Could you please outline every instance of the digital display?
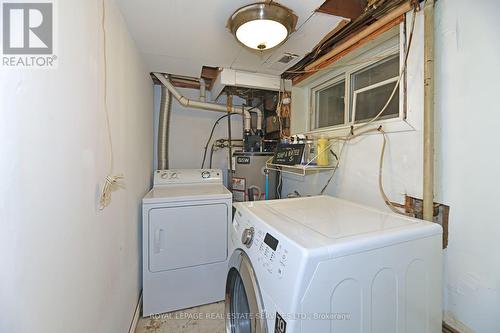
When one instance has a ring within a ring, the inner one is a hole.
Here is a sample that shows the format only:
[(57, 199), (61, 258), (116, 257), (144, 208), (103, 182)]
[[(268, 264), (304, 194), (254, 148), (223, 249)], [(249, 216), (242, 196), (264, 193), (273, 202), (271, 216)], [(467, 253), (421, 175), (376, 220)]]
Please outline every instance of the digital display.
[(268, 233), (266, 233), (266, 235), (264, 239), (264, 243), (270, 247), (273, 251), (276, 251), (278, 243), (278, 240), (272, 236)]

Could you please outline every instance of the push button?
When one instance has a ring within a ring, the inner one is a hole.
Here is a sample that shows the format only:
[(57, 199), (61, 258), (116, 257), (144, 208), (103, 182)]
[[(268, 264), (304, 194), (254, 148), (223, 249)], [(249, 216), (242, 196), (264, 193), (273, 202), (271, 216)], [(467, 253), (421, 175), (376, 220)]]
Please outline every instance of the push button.
[(278, 266), (277, 273), (278, 277), (280, 280), (283, 276), (284, 272), (284, 268), (285, 267), (281, 266), (279, 268)]
[(283, 266), (286, 265), (287, 261), (287, 254), (285, 253), (283, 253), (280, 258), (280, 262)]

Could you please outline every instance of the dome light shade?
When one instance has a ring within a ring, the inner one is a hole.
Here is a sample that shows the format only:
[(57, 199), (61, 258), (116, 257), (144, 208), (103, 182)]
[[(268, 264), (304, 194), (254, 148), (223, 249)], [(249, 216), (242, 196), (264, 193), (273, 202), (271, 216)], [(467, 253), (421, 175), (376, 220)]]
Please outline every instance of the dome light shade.
[(235, 36), (238, 41), (249, 48), (263, 51), (274, 47), (280, 44), (294, 31), (297, 21), (297, 16), (289, 9), (272, 1), (271, 3), (258, 3), (249, 5), (236, 10), (231, 16), (228, 21), (228, 27)]
[(276, 21), (268, 20), (254, 20), (245, 23), (236, 30), (236, 38), (242, 43), (250, 48), (259, 50), (272, 48), (282, 42), (288, 36), (288, 32), (285, 26)]

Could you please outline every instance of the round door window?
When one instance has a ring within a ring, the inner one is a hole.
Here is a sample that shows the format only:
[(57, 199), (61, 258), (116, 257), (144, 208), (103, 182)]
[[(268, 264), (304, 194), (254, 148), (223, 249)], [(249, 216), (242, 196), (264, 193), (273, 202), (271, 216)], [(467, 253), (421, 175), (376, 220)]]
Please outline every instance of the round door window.
[(251, 314), (245, 287), (242, 279), (238, 271), (233, 267), (229, 272), (227, 282), (227, 288), (229, 299), (229, 311), (227, 320), (228, 320), (231, 333), (252, 333), (252, 325)]
[(238, 249), (233, 254), (230, 260), (230, 269), (228, 273), (226, 287), (226, 331), (229, 333), (267, 333), (267, 328), (266, 321), (263, 317), (264, 309), (262, 302), (259, 288), (254, 271), (248, 258), (244, 252)]

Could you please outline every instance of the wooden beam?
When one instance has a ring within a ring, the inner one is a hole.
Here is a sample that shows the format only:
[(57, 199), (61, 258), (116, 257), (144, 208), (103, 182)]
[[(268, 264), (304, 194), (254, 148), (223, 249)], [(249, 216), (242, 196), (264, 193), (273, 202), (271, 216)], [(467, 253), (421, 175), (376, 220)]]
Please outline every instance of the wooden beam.
[(388, 25), (395, 20), (399, 19), (401, 16), (412, 9), (410, 2), (406, 2), (380, 19), (370, 25), (364, 29), (357, 33), (351, 37), (340, 43), (331, 50), (326, 54), (321, 57), (305, 67), (306, 70), (317, 69), (323, 63), (334, 57), (339, 53), (350, 47), (384, 27)]
[(351, 19), (352, 20), (356, 19), (363, 13), (365, 8), (366, 8), (367, 2), (366, 0), (327, 0), (316, 10), (319, 12)]
[(186, 88), (194, 89), (198, 89), (200, 88), (200, 84), (199, 81), (195, 80), (193, 80), (183, 79), (174, 77), (170, 79), (172, 83), (175, 87)]
[(219, 73), (219, 69), (220, 68), (216, 67), (203, 66), (202, 69), (201, 74), (201, 78), (205, 79), (207, 86), (207, 90), (211, 90), (214, 82), (216, 79)]
[(346, 19), (344, 19), (340, 21), (335, 28), (326, 35), (317, 45), (313, 50), (313, 52), (317, 51), (318, 48), (322, 47), (324, 43), (338, 33), (346, 26), (350, 23), (350, 20)]
[(219, 73), (219, 69), (218, 67), (214, 67), (204, 66), (202, 68), (201, 77), (205, 79), (215, 80)]
[[(194, 79), (189, 79), (177, 77), (173, 76), (171, 76), (171, 80), (172, 84), (176, 87), (182, 88), (199, 89), (200, 87), (199, 81), (196, 80), (198, 79), (192, 78)], [(160, 81), (151, 73), (152, 74), (150, 74), (154, 84), (161, 85), (162, 85)]]
[(443, 333), (461, 333), (455, 329), (451, 326), (443, 321), (442, 329)]
[[(400, 15), (395, 19), (378, 28), (378, 29), (360, 39), (358, 37), (355, 42), (350, 44), (347, 48), (339, 49), (337, 51), (339, 52), (334, 53), (333, 50), (328, 53), (329, 57), (325, 58), (325, 60), (321, 62), (316, 63), (315, 67), (311, 67), (311, 65), (306, 66), (305, 73), (292, 79), (292, 84), (295, 85), (299, 83), (308, 78), (316, 73), (320, 70), (325, 68), (340, 60), (343, 57), (358, 48), (373, 40), (380, 35), (388, 30), (404, 21), (404, 15)], [(335, 50), (338, 48), (333, 48)]]

